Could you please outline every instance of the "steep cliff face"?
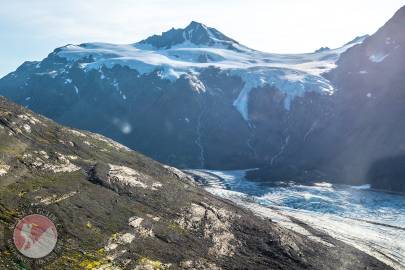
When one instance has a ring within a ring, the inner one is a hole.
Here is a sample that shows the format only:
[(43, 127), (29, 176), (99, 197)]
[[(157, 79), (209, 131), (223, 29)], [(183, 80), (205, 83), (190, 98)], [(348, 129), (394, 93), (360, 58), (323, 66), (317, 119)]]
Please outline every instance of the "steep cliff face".
[[(405, 154), (405, 128), (403, 117), (405, 110), (403, 105), (405, 101), (405, 67), (403, 59), (405, 59), (405, 35), (403, 29), (405, 22), (405, 7), (403, 7), (382, 27), (373, 35), (366, 39), (364, 43), (346, 52), (338, 62), (338, 68), (330, 72), (330, 78), (340, 90), (336, 103), (336, 115), (343, 121), (338, 121), (336, 128), (343, 131), (343, 136), (336, 141), (336, 147), (342, 149), (336, 153), (336, 162), (341, 167), (346, 164), (343, 173), (347, 175), (368, 181), (367, 174), (377, 160)], [(405, 191), (405, 175), (395, 181), (402, 182), (402, 191)]]
[[(133, 44), (123, 45), (96, 43), (69, 45), (56, 49), (40, 62), (26, 62), (15, 71), (0, 80), (0, 93), (18, 103), (65, 125), (102, 134), (161, 162), (182, 168), (234, 169), (262, 168), (249, 174), (256, 179), (316, 181), (321, 180), (352, 184), (370, 183), (369, 172), (378, 160), (404, 155), (405, 148), (403, 116), (404, 112), (404, 69), (405, 39), (402, 28), (405, 23), (403, 7), (383, 27), (370, 37), (359, 37), (337, 49), (321, 49), (309, 54), (285, 55), (259, 52), (242, 45), (213, 28), (194, 22), (183, 29), (174, 29)], [(376, 185), (380, 188), (392, 190), (392, 185)], [(399, 180), (402, 192), (404, 187), (402, 177)]]
[(321, 75), (333, 68), (341, 53), (361, 42), (362, 37), (337, 49), (320, 51), (308, 54), (286, 55), (265, 53), (248, 48), (227, 37), (215, 29), (196, 22), (183, 29), (173, 29), (159, 35), (155, 35), (135, 44), (121, 45), (98, 43), (88, 43), (77, 45), (68, 45), (55, 50), (41, 62), (26, 62), (15, 71), (0, 80), (0, 94), (62, 124), (103, 134), (162, 162), (186, 168), (252, 168), (275, 162), (283, 153), (287, 138), (290, 145), (299, 145), (304, 135), (324, 112), (325, 106), (319, 101), (334, 93), (333, 85)]
[[(56, 124), (50, 120), (0, 98), (0, 226), (2, 230), (23, 216), (24, 212), (34, 207), (40, 207), (56, 215), (61, 223), (58, 233), (63, 242), (62, 251), (46, 268), (51, 269), (243, 269), (335, 269), (342, 264), (352, 269), (388, 269), (385, 265), (359, 251), (331, 238), (327, 240), (332, 246), (325, 248), (323, 244), (281, 228), (270, 221), (255, 216), (250, 212), (213, 196), (196, 186), (190, 178), (177, 169), (165, 166), (100, 135), (68, 128)], [(22, 264), (2, 241), (0, 247), (0, 269), (21, 269)]]
[(373, 35), (365, 39), (363, 43), (353, 47), (343, 53), (337, 62), (337, 67), (324, 76), (333, 83), (336, 90), (334, 95), (324, 100), (322, 107), (328, 112), (317, 118), (311, 118), (314, 124), (308, 132), (307, 138), (298, 151), (286, 150), (276, 167), (269, 166), (261, 171), (253, 173), (252, 177), (303, 179), (305, 180), (322, 179), (343, 183), (356, 184), (370, 183), (377, 188), (405, 192), (405, 175), (400, 173), (393, 177), (382, 179), (380, 184), (374, 175), (375, 171), (374, 167), (381, 160), (394, 160), (405, 153), (405, 127), (403, 117), (405, 110), (404, 104), (405, 100), (405, 63), (405, 35), (403, 29), (405, 22), (405, 7), (403, 7), (382, 27)]

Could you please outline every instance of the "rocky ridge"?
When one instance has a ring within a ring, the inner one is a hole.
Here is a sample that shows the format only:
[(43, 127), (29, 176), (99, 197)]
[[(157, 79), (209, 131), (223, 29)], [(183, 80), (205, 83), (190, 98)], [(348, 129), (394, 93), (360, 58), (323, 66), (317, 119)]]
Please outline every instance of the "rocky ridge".
[[(27, 208), (39, 206), (55, 214), (64, 225), (59, 235), (63, 241), (63, 253), (45, 269), (335, 269), (342, 267), (352, 269), (389, 269), (386, 265), (363, 253), (334, 239), (327, 239), (328, 249), (307, 237), (282, 228), (268, 220), (255, 216), (249, 211), (213, 196), (196, 186), (190, 178), (177, 169), (160, 164), (107, 138), (93, 133), (66, 128), (0, 97), (0, 227), (8, 226), (18, 219)], [(21, 263), (2, 241), (0, 248), (0, 269), (30, 269)]]

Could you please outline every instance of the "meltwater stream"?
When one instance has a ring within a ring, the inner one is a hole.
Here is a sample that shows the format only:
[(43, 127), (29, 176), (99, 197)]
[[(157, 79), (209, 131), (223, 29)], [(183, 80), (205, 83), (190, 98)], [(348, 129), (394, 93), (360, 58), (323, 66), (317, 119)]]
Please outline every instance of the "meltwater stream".
[(373, 191), (366, 186), (353, 187), (340, 185), (336, 186), (328, 183), (319, 183), (309, 186), (291, 183), (280, 183), (282, 184), (252, 182), (245, 179), (245, 171), (221, 171), (199, 170), (188, 170), (208, 191), (216, 195), (230, 200), (259, 214), (270, 218), (281, 225), (307, 236), (328, 246), (332, 245), (312, 234), (292, 220), (298, 220), (318, 230), (355, 247), (375, 257), (396, 269), (405, 269), (405, 196)]

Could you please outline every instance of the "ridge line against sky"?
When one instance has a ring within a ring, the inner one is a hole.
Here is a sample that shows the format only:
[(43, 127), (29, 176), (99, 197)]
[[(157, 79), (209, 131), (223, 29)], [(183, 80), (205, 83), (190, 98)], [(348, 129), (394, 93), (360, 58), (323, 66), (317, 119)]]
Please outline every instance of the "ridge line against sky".
[(336, 48), (360, 35), (372, 34), (388, 20), (401, 6), (405, 5), (405, 0), (308, 0), (304, 1), (300, 0), (221, 0), (173, 0), (169, 1), (157, 0), (72, 0), (68, 2), (49, 0), (0, 0), (1, 5), (0, 14), (0, 77), (14, 70), (25, 61), (41, 60), (55, 48), (71, 43), (76, 44), (87, 42), (134, 43), (154, 34), (159, 34), (172, 28), (183, 28), (194, 20), (215, 28), (244, 45), (261, 51), (279, 53), (293, 53), (310, 52), (322, 46)]

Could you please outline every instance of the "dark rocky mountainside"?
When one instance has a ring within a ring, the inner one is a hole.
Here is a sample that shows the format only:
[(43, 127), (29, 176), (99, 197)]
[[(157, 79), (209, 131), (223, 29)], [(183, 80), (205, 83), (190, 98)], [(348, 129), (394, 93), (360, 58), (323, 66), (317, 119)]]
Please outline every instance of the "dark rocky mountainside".
[[(225, 36), (215, 29), (195, 22), (183, 29), (173, 29), (160, 35), (156, 35), (135, 44), (123, 45), (89, 43), (78, 45), (68, 45), (57, 49), (41, 62), (27, 62), (0, 80), (0, 94), (34, 111), (65, 125), (102, 134), (161, 162), (183, 168), (206, 168), (233, 169), (257, 167), (272, 163), (280, 157), (286, 141), (291, 145), (300, 145), (305, 133), (311, 130), (315, 117), (322, 116), (327, 110), (321, 105), (332, 89), (328, 81), (318, 74), (328, 69), (336, 60), (341, 52), (362, 40), (356, 40), (337, 50), (328, 50), (312, 54), (292, 55), (269, 54), (250, 49)], [(300, 67), (309, 66), (308, 70)]]
[(337, 49), (321, 49), (312, 54), (285, 55), (264, 53), (247, 48), (216, 30), (194, 21), (183, 29), (173, 29), (134, 44), (122, 45), (95, 43), (69, 45), (56, 49), (40, 62), (27, 62), (0, 80), (0, 94), (61, 124), (102, 134), (163, 163), (182, 168), (233, 169), (262, 168), (249, 174), (251, 178), (262, 180), (280, 180), (325, 181), (352, 184), (371, 183), (375, 188), (405, 192), (405, 177), (400, 173), (394, 177), (383, 174), (384, 180), (377, 180), (383, 172), (372, 167), (380, 161), (402, 156), (405, 150), (404, 101), (404, 68), (405, 40), (403, 28), (405, 17), (404, 6), (373, 36), (359, 37)]
[(371, 183), (373, 187), (399, 192), (405, 192), (405, 172), (399, 168), (405, 154), (405, 60), (405, 7), (403, 7), (382, 27), (373, 35), (367, 38), (362, 44), (352, 47), (342, 54), (337, 63), (337, 68), (326, 75), (338, 90), (323, 106), (329, 107), (329, 112), (327, 116), (319, 119), (308, 140), (302, 144), (299, 151), (286, 149), (286, 153), (274, 167), (269, 166), (250, 175), (256, 178), (294, 178), (308, 180), (317, 178), (352, 184)]
[[(0, 97), (0, 228), (12, 224), (28, 207), (39, 206), (58, 216), (64, 228), (58, 232), (63, 242), (63, 253), (46, 268), (51, 269), (339, 269), (390, 269), (386, 265), (367, 255), (334, 239), (327, 238), (328, 246), (282, 228), (226, 201), (214, 197), (198, 187), (182, 172), (174, 168), (165, 166), (100, 135), (66, 128)], [(25, 269), (1, 240), (0, 245), (0, 269)], [(1, 233), (0, 239), (7, 237)]]

